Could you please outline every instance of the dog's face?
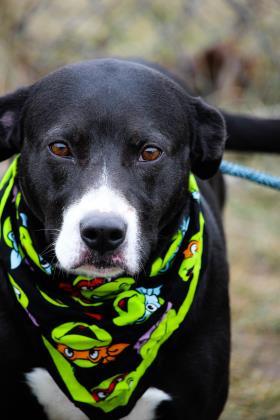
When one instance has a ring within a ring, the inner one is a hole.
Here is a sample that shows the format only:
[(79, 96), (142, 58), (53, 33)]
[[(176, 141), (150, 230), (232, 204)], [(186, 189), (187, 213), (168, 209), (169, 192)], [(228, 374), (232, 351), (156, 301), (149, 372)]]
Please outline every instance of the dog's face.
[(91, 61), (65, 67), (49, 75), (32, 86), (0, 98), (0, 150), (5, 158), (20, 150), (20, 186), (24, 197), (33, 214), (43, 223), (48, 242), (53, 242), (56, 257), (61, 267), (70, 272), (92, 276), (109, 277), (126, 272), (134, 274), (141, 270), (153, 252), (158, 250), (160, 239), (174, 228), (187, 201), (188, 174), (190, 170), (202, 178), (208, 178), (217, 171), (222, 155), (225, 137), (223, 121), (219, 113), (199, 100), (188, 96), (182, 87), (165, 75), (145, 65), (112, 59)]

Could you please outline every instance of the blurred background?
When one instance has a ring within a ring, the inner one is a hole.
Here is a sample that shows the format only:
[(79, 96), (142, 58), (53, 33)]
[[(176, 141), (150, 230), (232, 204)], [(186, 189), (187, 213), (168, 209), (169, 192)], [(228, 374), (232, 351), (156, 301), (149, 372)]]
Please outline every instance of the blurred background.
[[(70, 0), (63, 2), (51, 0), (0, 0), (0, 95), (22, 85), (29, 84), (61, 65), (80, 60), (107, 56), (142, 57), (164, 65), (183, 79), (195, 95), (200, 95), (210, 103), (227, 110), (280, 118), (280, 0), (154, 0)], [(279, 352), (280, 312), (279, 297), (280, 252), (279, 193), (240, 180), (227, 178), (228, 190), (228, 200), (225, 216), (229, 257), (231, 266), (232, 344), (231, 392), (222, 420), (249, 419), (280, 419), (280, 371)], [(227, 153), (226, 157), (279, 175), (279, 157)]]

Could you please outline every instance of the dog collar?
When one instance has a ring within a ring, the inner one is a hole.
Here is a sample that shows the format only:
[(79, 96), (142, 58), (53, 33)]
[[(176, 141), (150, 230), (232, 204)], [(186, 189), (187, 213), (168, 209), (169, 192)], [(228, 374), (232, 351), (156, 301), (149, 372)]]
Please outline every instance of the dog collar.
[(31, 236), (32, 228), (29, 224), (28, 210), (18, 187), (17, 176), (17, 158), (9, 168), (0, 185), (1, 258), (8, 283), (22, 309), (22, 316), (29, 319), (44, 355), (44, 366), (65, 394), (90, 418), (115, 419), (127, 415), (144, 392), (149, 386), (149, 377), (162, 346), (186, 320), (189, 311), (195, 298), (196, 289), (201, 275), (202, 259), (206, 257), (203, 249), (204, 227), (204, 218), (201, 210), (199, 190), (193, 174), (189, 178), (190, 206), (188, 216), (184, 217), (179, 228), (162, 254), (145, 271), (150, 274), (137, 277), (125, 276), (110, 279), (75, 276), (58, 273), (36, 250)]

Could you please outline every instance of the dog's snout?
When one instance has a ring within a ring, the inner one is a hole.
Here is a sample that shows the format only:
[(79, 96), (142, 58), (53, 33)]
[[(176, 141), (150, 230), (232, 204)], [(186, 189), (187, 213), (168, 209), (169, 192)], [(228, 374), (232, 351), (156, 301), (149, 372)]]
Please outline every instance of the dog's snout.
[(115, 215), (101, 214), (93, 214), (86, 217), (81, 221), (80, 226), (80, 231), (81, 237), (85, 244), (91, 249), (103, 254), (109, 251), (113, 251), (123, 243), (126, 235), (127, 226), (124, 221), (120, 217)]

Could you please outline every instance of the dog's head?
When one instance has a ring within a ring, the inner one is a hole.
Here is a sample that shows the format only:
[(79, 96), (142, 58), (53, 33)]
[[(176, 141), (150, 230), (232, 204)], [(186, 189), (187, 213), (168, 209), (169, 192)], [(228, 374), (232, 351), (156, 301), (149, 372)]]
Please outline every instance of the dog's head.
[(219, 113), (199, 99), (190, 97), (181, 86), (164, 74), (143, 64), (113, 59), (103, 59), (67, 66), (47, 76), (33, 85), (0, 98), (0, 151), (2, 160), (16, 153), (21, 152), (19, 173), (20, 185), (24, 198), (32, 212), (44, 226), (48, 242), (52, 241), (59, 264), (68, 272), (105, 277), (117, 275), (124, 271), (133, 274), (138, 273), (159, 245), (159, 240), (170, 227), (174, 226), (186, 203), (189, 171), (204, 179), (213, 176), (218, 169), (224, 148), (225, 132), (223, 119)]

